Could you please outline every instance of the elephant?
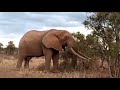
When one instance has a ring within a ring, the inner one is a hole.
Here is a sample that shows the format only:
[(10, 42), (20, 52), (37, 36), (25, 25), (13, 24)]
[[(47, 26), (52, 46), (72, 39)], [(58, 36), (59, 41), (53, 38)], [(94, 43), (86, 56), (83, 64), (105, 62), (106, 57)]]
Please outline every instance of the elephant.
[(33, 30), (26, 32), (20, 40), (19, 42), (18, 55), (18, 59), (16, 67), (18, 69), (20, 69), (22, 65), (23, 60), (24, 62), (24, 68), (30, 69), (29, 68), (29, 62), (32, 57), (38, 57), (45, 56), (45, 71), (49, 72), (51, 71), (50, 68), (51, 58), (53, 62), (53, 67), (52, 72), (60, 72), (58, 68), (59, 60), (59, 52), (66, 49), (65, 48), (65, 47), (69, 47), (72, 52), (77, 56), (83, 59), (87, 60), (91, 59), (90, 58), (81, 53), (77, 48), (76, 42), (74, 38), (72, 37), (71, 33), (66, 30), (52, 29), (48, 30), (42, 30), (44, 31)]

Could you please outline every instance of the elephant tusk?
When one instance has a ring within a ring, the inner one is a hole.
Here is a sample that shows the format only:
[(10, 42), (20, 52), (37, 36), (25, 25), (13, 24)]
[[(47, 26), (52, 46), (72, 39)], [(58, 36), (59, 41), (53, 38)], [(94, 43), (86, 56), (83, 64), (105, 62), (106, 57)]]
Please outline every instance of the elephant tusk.
[(84, 55), (79, 51), (78, 51), (80, 54), (88, 59), (92, 59)]
[(73, 53), (79, 57), (83, 59), (87, 60), (87, 59), (81, 56), (77, 53), (75, 52), (73, 48), (70, 48)]

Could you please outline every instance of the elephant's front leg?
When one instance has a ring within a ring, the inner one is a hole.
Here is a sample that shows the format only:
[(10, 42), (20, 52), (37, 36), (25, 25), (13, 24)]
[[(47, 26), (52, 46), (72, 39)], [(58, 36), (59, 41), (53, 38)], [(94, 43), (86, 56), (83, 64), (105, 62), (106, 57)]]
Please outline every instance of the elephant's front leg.
[(50, 50), (45, 50), (45, 54), (44, 52), (45, 56), (45, 72), (50, 72), (50, 67), (52, 56), (52, 51)]
[(57, 73), (61, 71), (58, 70), (59, 58), (59, 51), (57, 51), (53, 54), (52, 58), (53, 62), (53, 68), (52, 72)]
[(45, 59), (45, 72), (50, 72), (50, 68), (51, 58), (48, 56), (46, 56)]
[(50, 66), (52, 57), (52, 53), (53, 54), (51, 49), (47, 48), (42, 44), (43, 52), (43, 53), (45, 57), (45, 72), (50, 72)]

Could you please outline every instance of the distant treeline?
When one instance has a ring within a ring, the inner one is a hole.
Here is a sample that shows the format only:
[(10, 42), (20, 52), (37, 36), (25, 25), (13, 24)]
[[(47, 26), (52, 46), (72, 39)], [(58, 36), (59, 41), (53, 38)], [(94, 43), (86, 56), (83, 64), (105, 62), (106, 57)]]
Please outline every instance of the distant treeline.
[(9, 41), (7, 47), (5, 48), (3, 48), (3, 44), (1, 42), (0, 45), (0, 54), (13, 55), (17, 55), (18, 51), (18, 48), (16, 48), (13, 42), (14, 41)]

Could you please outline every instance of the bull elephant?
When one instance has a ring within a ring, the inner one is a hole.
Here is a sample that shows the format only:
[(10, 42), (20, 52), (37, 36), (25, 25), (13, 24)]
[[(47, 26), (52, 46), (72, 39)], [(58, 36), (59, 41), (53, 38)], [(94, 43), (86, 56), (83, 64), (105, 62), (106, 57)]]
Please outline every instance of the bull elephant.
[(90, 58), (84, 55), (78, 51), (77, 46), (76, 48), (76, 43), (74, 39), (70, 33), (68, 31), (64, 30), (50, 29), (51, 30), (43, 31), (31, 30), (24, 34), (19, 43), (18, 58), (17, 64), (16, 68), (19, 69), (21, 68), (23, 60), (25, 61), (24, 66), (24, 68), (29, 68), (29, 62), (32, 57), (38, 57), (45, 56), (45, 71), (49, 72), (50, 71), (50, 67), (51, 59), (53, 60), (53, 70), (51, 71), (55, 72), (59, 72), (58, 67), (59, 56), (59, 52), (63, 49), (65, 50), (65, 47), (68, 46), (75, 55), (83, 59), (88, 59), (86, 60), (90, 59)]

